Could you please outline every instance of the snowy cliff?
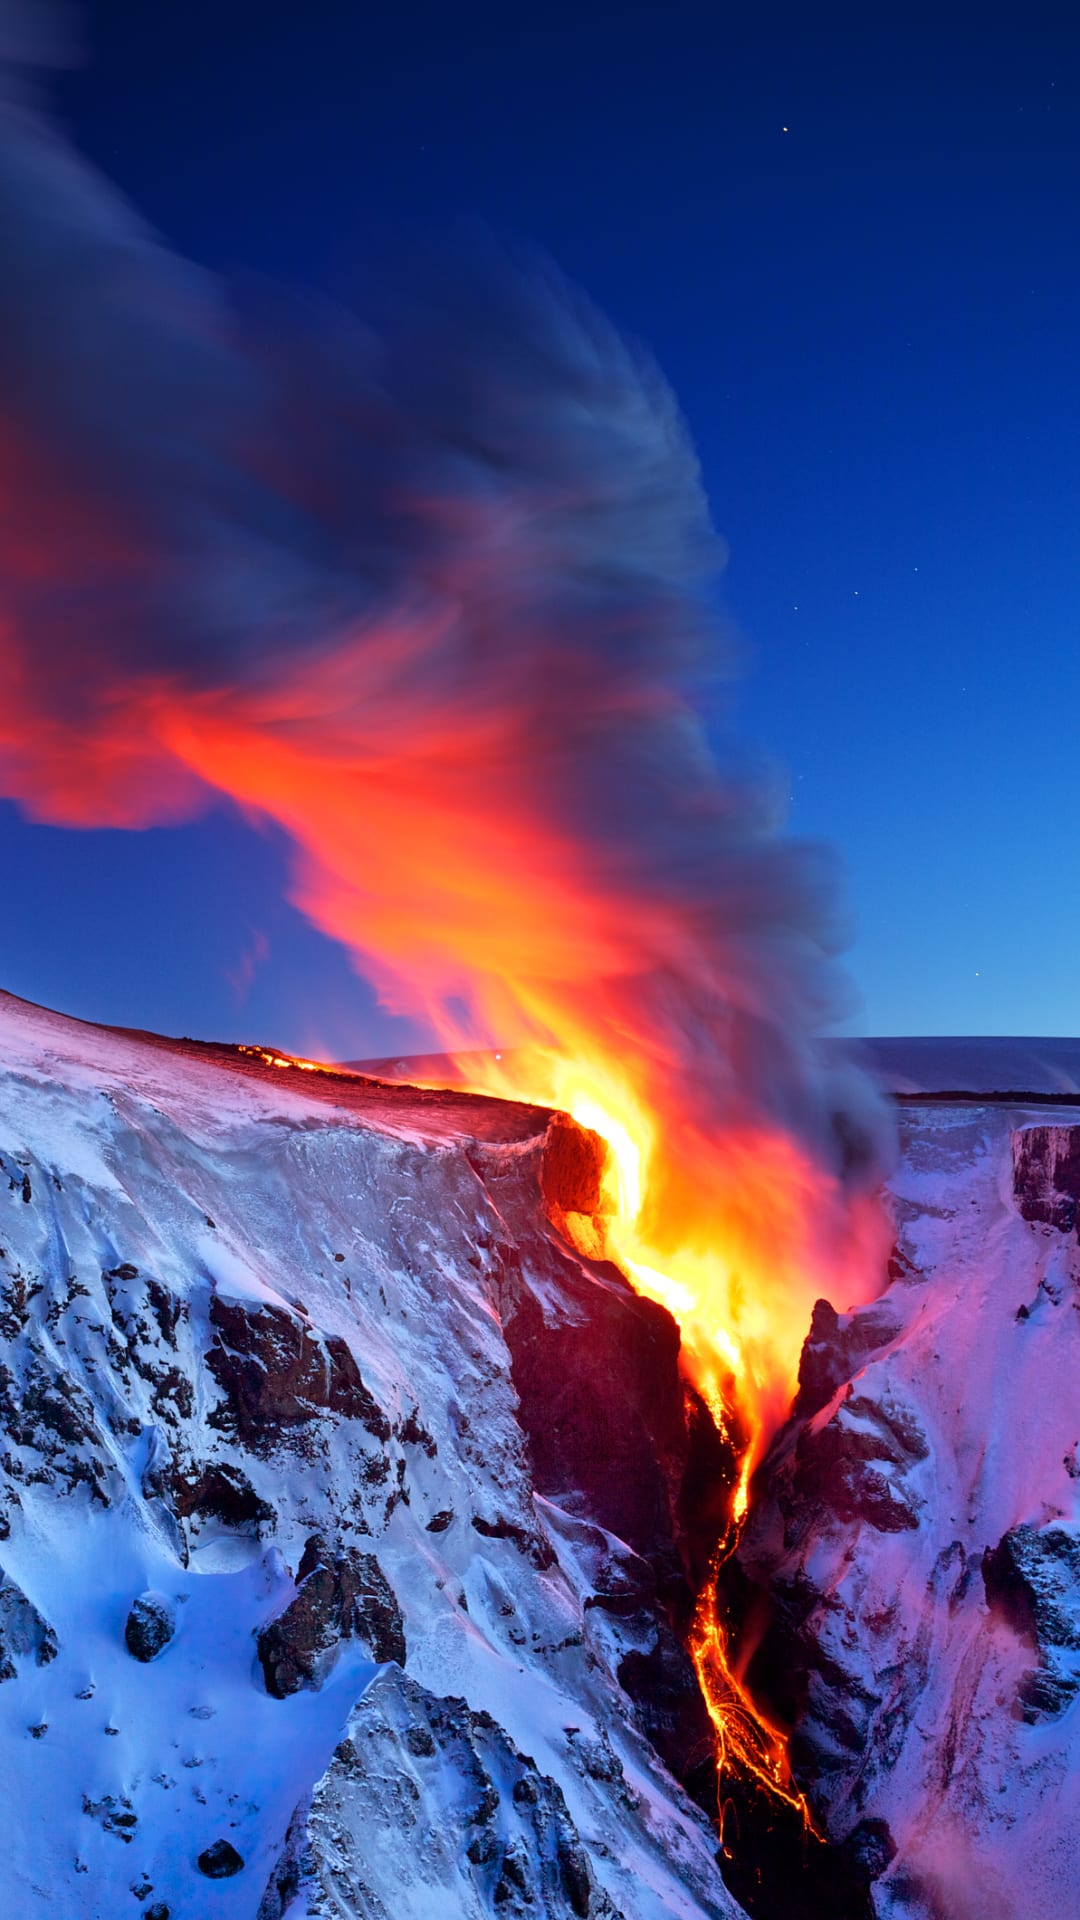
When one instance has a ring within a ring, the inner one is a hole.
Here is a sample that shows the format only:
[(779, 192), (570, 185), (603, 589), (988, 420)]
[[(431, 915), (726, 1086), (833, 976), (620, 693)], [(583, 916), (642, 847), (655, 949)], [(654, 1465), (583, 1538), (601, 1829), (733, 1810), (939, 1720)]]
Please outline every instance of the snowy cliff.
[(574, 1255), (553, 1223), (596, 1206), (600, 1161), (595, 1139), (547, 1110), (272, 1066), (247, 1053), (90, 1028), (0, 996), (0, 1783), (5, 1809), (1, 1912), (63, 1919), (398, 1920), (739, 1920), (720, 1867), (755, 1920), (1078, 1920), (1080, 1872), (1080, 1409), (1080, 1118), (1053, 1061), (1028, 1103), (993, 1096), (1013, 1062), (967, 1057), (968, 1097), (948, 1092), (960, 1059), (891, 1061), (904, 1082), (890, 1285), (872, 1306), (817, 1305), (792, 1418), (758, 1473), (739, 1555), (721, 1574), (727, 1614), (753, 1689), (793, 1728), (792, 1757), (830, 1851), (784, 1832), (727, 1784), (723, 1855), (706, 1812), (715, 1785), (709, 1727), (682, 1639), (730, 1498), (734, 1462), (701, 1405), (680, 1380), (676, 1325), (610, 1269)]
[[(1080, 1911), (1080, 1718), (1072, 1704), (1080, 1688), (1080, 1254), (1076, 1228), (1080, 1186), (1080, 1134), (1075, 1107), (920, 1099), (917, 1055), (904, 1069), (911, 1096), (901, 1112), (901, 1159), (892, 1183), (899, 1231), (888, 1290), (877, 1303), (844, 1317), (820, 1302), (803, 1355), (796, 1414), (760, 1475), (729, 1593), (756, 1685), (795, 1726), (793, 1757), (822, 1825), (874, 1875), (873, 1911), (883, 1920), (1073, 1920)], [(968, 1043), (980, 1057), (979, 1085), (1006, 1083), (1020, 1044)], [(768, 1592), (767, 1625), (757, 1602)]]
[(549, 1212), (583, 1202), (597, 1171), (588, 1138), (539, 1110), (272, 1068), (234, 1053), (84, 1027), (5, 997), (0, 1002), (0, 1781), (6, 1814), (2, 1909), (8, 1919), (102, 1920), (357, 1915), (379, 1920), (517, 1914), (697, 1920), (739, 1912), (719, 1877), (714, 1830), (677, 1781), (708, 1777), (709, 1728), (679, 1636), (730, 1479), (730, 1462), (710, 1422), (679, 1382), (675, 1325), (607, 1269), (584, 1267), (549, 1225)]

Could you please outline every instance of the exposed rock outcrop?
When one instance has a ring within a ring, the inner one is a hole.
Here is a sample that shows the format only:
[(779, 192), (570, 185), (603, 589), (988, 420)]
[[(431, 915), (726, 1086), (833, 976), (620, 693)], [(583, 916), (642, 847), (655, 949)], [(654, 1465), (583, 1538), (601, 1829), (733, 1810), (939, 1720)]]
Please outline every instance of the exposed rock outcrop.
[(901, 1322), (889, 1301), (878, 1302), (854, 1314), (839, 1315), (827, 1300), (818, 1300), (813, 1307), (810, 1329), (801, 1354), (794, 1416), (808, 1419), (820, 1412), (872, 1354), (887, 1346), (900, 1330)]
[(296, 1316), (264, 1303), (255, 1308), (215, 1295), (210, 1302), (210, 1321), (216, 1335), (205, 1360), (225, 1399), (209, 1416), (209, 1422), (253, 1452), (266, 1452), (322, 1414), (358, 1419), (379, 1441), (388, 1439), (390, 1424), (364, 1383), (349, 1345), (338, 1335), (319, 1335)]
[[(497, 1241), (485, 1250), (492, 1269), (535, 1486), (563, 1514), (586, 1516), (622, 1546), (615, 1554), (604, 1547), (590, 1559), (587, 1607), (604, 1612), (616, 1671), (641, 1726), (674, 1773), (711, 1810), (716, 1802), (714, 1735), (684, 1642), (692, 1610), (717, 1539), (726, 1525), (737, 1469), (735, 1454), (679, 1371), (679, 1331), (666, 1310), (633, 1291), (621, 1273), (609, 1264), (575, 1258), (531, 1223), (516, 1246)], [(570, 1214), (581, 1220), (602, 1207), (603, 1143), (557, 1115), (542, 1142), (539, 1177), (549, 1216), (560, 1232)], [(523, 1185), (537, 1177), (529, 1164), (474, 1150), (472, 1160), (499, 1207), (524, 1220)]]
[(1022, 1216), (1026, 1221), (1044, 1223), (1066, 1233), (1075, 1232), (1080, 1202), (1080, 1126), (1060, 1124), (1025, 1127), (1014, 1132), (1012, 1139), (1014, 1189)]
[(393, 1661), (405, 1666), (406, 1645), (400, 1608), (375, 1556), (352, 1549), (331, 1549), (320, 1536), (314, 1535), (307, 1541), (298, 1570), (296, 1594), (281, 1614), (258, 1633), (257, 1648), (268, 1693), (281, 1700), (303, 1688), (320, 1689), (334, 1666), (342, 1640), (359, 1639), (376, 1662)]
[(58, 1651), (57, 1637), (52, 1627), (14, 1580), (0, 1567), (0, 1681), (18, 1678), (18, 1661), (26, 1658), (40, 1668), (55, 1659)]
[(988, 1603), (1039, 1656), (1039, 1665), (1022, 1675), (1017, 1690), (1017, 1709), (1027, 1723), (1059, 1719), (1080, 1691), (1080, 1529), (1055, 1524), (1040, 1529), (1024, 1524), (1007, 1532), (996, 1547), (985, 1551), (982, 1572)]
[[(544, 1920), (619, 1920), (617, 1909), (600, 1883), (557, 1782), (540, 1771), (487, 1712), (471, 1710), (461, 1698), (436, 1698), (403, 1675), (387, 1675), (371, 1688), (350, 1718), (330, 1767), (294, 1824), (284, 1856), (272, 1876), (259, 1920), (279, 1920), (299, 1892), (310, 1914), (333, 1914), (348, 1889), (349, 1909), (360, 1920), (407, 1920), (436, 1910), (451, 1915), (544, 1916)], [(620, 1790), (628, 1813), (633, 1803), (620, 1773)]]

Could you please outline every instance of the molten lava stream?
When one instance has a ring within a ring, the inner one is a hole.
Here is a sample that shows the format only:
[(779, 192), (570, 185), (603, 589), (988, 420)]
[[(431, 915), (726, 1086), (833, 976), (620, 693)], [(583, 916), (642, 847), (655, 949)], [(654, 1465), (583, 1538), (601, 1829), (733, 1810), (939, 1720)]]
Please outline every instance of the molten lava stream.
[[(714, 1555), (692, 1619), (689, 1648), (715, 1733), (718, 1779), (738, 1777), (798, 1813), (806, 1830), (817, 1834), (807, 1803), (792, 1780), (785, 1735), (756, 1705), (731, 1664), (716, 1579), (737, 1546), (746, 1515), (751, 1474), (790, 1406), (812, 1302), (832, 1282), (857, 1297), (874, 1223), (853, 1219), (835, 1181), (815, 1168), (787, 1136), (748, 1126), (719, 1138), (698, 1136), (684, 1123), (666, 1127), (627, 1083), (626, 1069), (582, 1065), (542, 1049), (528, 1049), (485, 1065), (480, 1089), (559, 1108), (607, 1144), (607, 1163), (594, 1209), (564, 1216), (563, 1228), (583, 1255), (615, 1261), (638, 1291), (666, 1306), (680, 1326), (685, 1369), (741, 1462), (728, 1528)], [(478, 1068), (475, 1055), (461, 1070), (475, 1087)]]
[[(733, 1670), (728, 1657), (727, 1638), (718, 1610), (718, 1581), (721, 1568), (737, 1547), (742, 1523), (733, 1517), (729, 1530), (712, 1558), (706, 1581), (698, 1597), (689, 1640), (689, 1650), (715, 1734), (718, 1789), (718, 1820), (721, 1842), (724, 1846), (724, 1776), (738, 1774), (799, 1814), (807, 1831), (818, 1834), (807, 1802), (792, 1779), (785, 1733), (774, 1725), (750, 1697)], [(740, 1479), (740, 1492), (744, 1490), (745, 1477)]]

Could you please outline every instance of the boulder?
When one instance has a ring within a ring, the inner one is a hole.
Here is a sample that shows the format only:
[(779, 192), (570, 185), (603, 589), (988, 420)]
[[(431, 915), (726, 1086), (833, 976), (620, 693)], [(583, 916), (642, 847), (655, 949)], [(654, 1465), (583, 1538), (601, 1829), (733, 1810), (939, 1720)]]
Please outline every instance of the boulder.
[(133, 1603), (125, 1624), (125, 1643), (129, 1652), (138, 1662), (147, 1663), (157, 1658), (174, 1636), (176, 1629), (176, 1617), (172, 1603), (166, 1596), (146, 1590)]
[(227, 1839), (219, 1838), (199, 1854), (197, 1860), (199, 1871), (209, 1878), (220, 1879), (234, 1876), (244, 1868), (244, 1859)]

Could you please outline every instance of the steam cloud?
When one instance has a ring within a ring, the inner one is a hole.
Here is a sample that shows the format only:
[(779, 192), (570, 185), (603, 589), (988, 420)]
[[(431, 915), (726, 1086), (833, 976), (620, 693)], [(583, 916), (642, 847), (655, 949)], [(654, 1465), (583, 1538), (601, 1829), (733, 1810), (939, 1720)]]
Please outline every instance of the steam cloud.
[(416, 263), (363, 320), (317, 309), (242, 320), (214, 279), (168, 252), (34, 105), (12, 56), (41, 57), (24, 13), (0, 15), (0, 255), (5, 301), (0, 346), (0, 785), (37, 819), (74, 824), (140, 825), (190, 816), (219, 790), (284, 824), (296, 847), (295, 897), (320, 926), (348, 944), (391, 1008), (428, 1014), (451, 1044), (543, 1034), (571, 1043), (599, 1033), (614, 1054), (635, 1053), (661, 1107), (701, 1131), (749, 1118), (793, 1129), (822, 1166), (865, 1161), (874, 1102), (856, 1078), (824, 1069), (815, 1036), (844, 1006), (832, 872), (822, 855), (784, 840), (769, 783), (717, 762), (691, 703), (694, 680), (729, 663), (707, 590), (721, 559), (687, 432), (659, 372), (548, 266), (482, 244)]

